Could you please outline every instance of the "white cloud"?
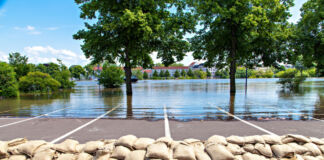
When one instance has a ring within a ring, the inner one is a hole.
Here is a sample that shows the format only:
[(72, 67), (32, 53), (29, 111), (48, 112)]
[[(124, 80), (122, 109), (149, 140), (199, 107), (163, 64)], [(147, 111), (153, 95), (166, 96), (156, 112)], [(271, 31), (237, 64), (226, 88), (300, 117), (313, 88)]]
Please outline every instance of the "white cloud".
[(56, 62), (57, 62), (57, 58), (58, 59), (62, 60), (64, 64), (68, 65), (68, 66), (76, 64), (84, 65), (90, 62), (90, 60), (86, 59), (82, 53), (78, 54), (70, 50), (66, 49), (56, 49), (50, 46), (30, 46), (24, 48), (24, 52), (29, 58), (29, 62), (37, 64), (41, 63)]
[[(192, 55), (192, 52), (188, 52), (188, 54), (187, 52), (183, 60), (179, 62), (176, 63), (181, 63), (185, 65), (185, 66), (189, 65), (193, 62), (199, 62), (201, 63), (205, 61), (201, 61), (195, 60), (194, 59)], [(153, 52), (151, 55), (151, 57), (155, 64), (156, 63), (161, 63), (161, 59), (158, 59), (157, 56), (157, 52)]]
[(27, 27), (14, 27), (15, 30), (24, 31), (26, 31), (28, 34), (37, 35), (41, 34), (41, 32), (37, 30), (36, 29), (36, 28), (30, 25), (25, 26)]
[(4, 52), (0, 51), (0, 61), (4, 62), (2, 61), (8, 62), (8, 58), (9, 58), (8, 54), (7, 54)]

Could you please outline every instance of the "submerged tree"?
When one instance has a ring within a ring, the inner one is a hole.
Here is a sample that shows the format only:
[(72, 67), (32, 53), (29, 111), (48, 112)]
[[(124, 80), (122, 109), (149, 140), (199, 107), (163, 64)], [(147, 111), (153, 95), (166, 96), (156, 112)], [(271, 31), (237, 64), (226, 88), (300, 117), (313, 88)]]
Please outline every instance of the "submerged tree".
[(158, 1), (146, 0), (136, 0), (128, 1), (114, 0), (110, 1), (104, 0), (75, 0), (76, 3), (80, 5), (82, 19), (96, 21), (93, 24), (85, 23), (86, 28), (79, 31), (74, 35), (74, 39), (83, 40), (82, 49), (87, 58), (91, 57), (93, 62), (100, 62), (105, 60), (110, 63), (114, 63), (118, 62), (124, 66), (126, 78), (126, 88), (128, 96), (132, 94), (131, 75), (131, 68), (141, 66), (144, 68), (150, 67), (153, 63), (150, 54), (156, 50), (157, 56), (162, 59), (163, 64), (168, 65), (173, 63), (177, 60), (182, 60), (190, 44), (183, 39), (184, 33), (190, 31), (194, 24), (190, 12), (184, 12), (186, 6), (184, 0), (162, 0)]
[(194, 58), (207, 60), (205, 65), (210, 66), (216, 65), (219, 68), (224, 68), (224, 66), (229, 66), (230, 72), (230, 93), (236, 93), (235, 80), (235, 74), (237, 65), (243, 64), (245, 59), (249, 59), (253, 58), (257, 59), (258, 63), (263, 62), (264, 65), (272, 65), (283, 59), (285, 54), (284, 49), (286, 49), (284, 41), (288, 36), (287, 32), (288, 24), (287, 20), (289, 17), (289, 7), (293, 5), (292, 0), (280, 0), (276, 1), (260, 0), (256, 1), (252, 0), (220, 0), (216, 1), (204, 0), (188, 0), (189, 4), (194, 7), (196, 13), (200, 18), (198, 19), (202, 27), (191, 40), (193, 44)]

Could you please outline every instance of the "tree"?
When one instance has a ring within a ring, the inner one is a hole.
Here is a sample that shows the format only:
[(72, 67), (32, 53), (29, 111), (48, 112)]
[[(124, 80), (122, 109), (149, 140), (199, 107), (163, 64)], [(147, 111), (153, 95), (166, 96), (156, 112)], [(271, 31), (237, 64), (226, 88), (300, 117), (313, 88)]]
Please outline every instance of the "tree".
[(292, 42), (293, 48), (295, 52), (295, 57), (303, 56), (303, 62), (306, 67), (311, 67), (315, 65), (317, 69), (317, 76), (324, 76), (324, 32), (323, 27), (324, 29), (323, 23), (324, 17), (323, 13), (324, 7), (324, 0), (309, 0), (305, 3), (304, 3), (301, 9), (301, 19), (295, 28)]
[(16, 52), (14, 53), (10, 53), (9, 56), (9, 64), (14, 67), (14, 71), (16, 72), (16, 76), (17, 80), (21, 77), (27, 75), (28, 72), (32, 71), (33, 67), (33, 65), (31, 64), (27, 64), (28, 62), (28, 57), (26, 56), (22, 56), (20, 53)]
[(144, 79), (148, 79), (149, 77), (148, 73), (144, 71), (143, 76)]
[(158, 77), (159, 77), (159, 75), (157, 71), (155, 69), (153, 73), (153, 78)]
[(94, 69), (94, 65), (90, 64), (88, 64), (83, 67), (85, 72), (85, 75), (84, 75), (86, 79), (90, 79), (92, 75), (93, 77), (95, 74)]
[(94, 62), (100, 62), (104, 60), (114, 64), (117, 61), (124, 66), (126, 78), (126, 87), (127, 95), (132, 95), (131, 72), (131, 68), (141, 66), (146, 69), (153, 64), (150, 54), (157, 51), (157, 57), (162, 59), (162, 63), (166, 65), (172, 64), (177, 60), (182, 60), (189, 47), (189, 43), (184, 38), (184, 33), (191, 31), (194, 27), (193, 18), (189, 12), (184, 12), (186, 8), (185, 0), (162, 0), (158, 1), (146, 0), (123, 1), (117, 0), (110, 1), (104, 0), (75, 0), (76, 3), (80, 5), (81, 13), (81, 17), (87, 21), (90, 20), (95, 21), (93, 24), (85, 23), (86, 29), (80, 30), (74, 35), (74, 39), (83, 40), (82, 49), (88, 59), (90, 56)]
[(80, 65), (74, 65), (70, 66), (69, 70), (70, 70), (72, 77), (73, 77), (80, 80), (81, 79), (81, 75), (85, 75), (86, 72), (85, 72), (84, 68)]
[(211, 77), (211, 73), (208, 68), (206, 71), (207, 78), (210, 78)]
[(297, 89), (300, 85), (306, 78), (304, 76), (300, 75), (296, 69), (286, 69), (288, 70), (278, 72), (277, 74), (277, 78), (278, 76), (279, 78), (278, 84), (279, 82), (282, 86), (282, 88)]
[(201, 70), (195, 70), (194, 72), (193, 70), (193, 75), (195, 76), (193, 76), (196, 80), (197, 78), (202, 79), (206, 79), (207, 75), (206, 72), (205, 72)]
[(42, 92), (55, 91), (59, 88), (61, 84), (56, 80), (52, 78), (49, 74), (36, 71), (38, 72), (30, 72), (25, 76), (21, 77), (19, 80), (19, 89), (24, 92)]
[(258, 63), (262, 62), (266, 66), (275, 64), (279, 61), (283, 61), (286, 54), (287, 44), (286, 40), (289, 34), (288, 24), (287, 20), (289, 16), (289, 7), (293, 5), (292, 0), (280, 0), (276, 1), (260, 0), (256, 1), (252, 0), (220, 0), (216, 1), (204, 0), (188, 0), (189, 4), (193, 7), (196, 14), (199, 18), (199, 22), (203, 26), (191, 40), (192, 43), (193, 55), (195, 59), (204, 59), (207, 66), (215, 66), (221, 69), (228, 65), (230, 70), (230, 93), (236, 93), (235, 80), (235, 74), (237, 65), (243, 64), (246, 59), (256, 59)]
[(165, 77), (168, 78), (170, 77), (170, 74), (168, 70), (166, 70), (164, 74)]
[(119, 87), (123, 84), (124, 80), (124, 72), (121, 68), (114, 65), (105, 64), (102, 71), (98, 77), (99, 79), (99, 84), (104, 85), (105, 88), (115, 88)]
[(14, 69), (8, 64), (4, 62), (0, 62), (0, 98), (3, 97), (17, 97), (19, 93), (18, 88), (17, 80), (16, 79)]
[(165, 77), (165, 73), (164, 70), (160, 70), (159, 75), (159, 77), (162, 77), (160, 78)]
[(174, 74), (175, 79), (176, 78), (180, 77), (180, 74), (178, 70), (176, 70)]
[(136, 76), (138, 79), (139, 80), (143, 80), (143, 74), (141, 70), (137, 69), (136, 69), (132, 71), (132, 74)]
[(176, 67), (180, 67), (185, 66), (181, 63), (174, 63), (168, 66)]
[(181, 72), (181, 76), (184, 77), (186, 77), (187, 73), (186, 74), (185, 70), (182, 70)]
[(187, 70), (187, 74), (189, 77), (193, 77), (194, 75), (192, 70), (191, 69), (190, 67), (188, 71)]

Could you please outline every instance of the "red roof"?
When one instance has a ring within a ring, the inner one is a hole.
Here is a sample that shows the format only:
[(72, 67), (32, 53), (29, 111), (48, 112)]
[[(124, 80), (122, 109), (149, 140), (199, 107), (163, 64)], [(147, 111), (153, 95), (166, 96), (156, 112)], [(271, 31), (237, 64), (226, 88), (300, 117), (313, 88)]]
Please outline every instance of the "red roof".
[(196, 62), (192, 62), (189, 66), (194, 66)]
[(97, 66), (92, 69), (96, 71), (99, 70), (101, 71), (102, 69), (102, 67), (99, 67)]
[(152, 73), (152, 70), (148, 69), (147, 70), (143, 70), (143, 72), (150, 73)]
[(189, 69), (189, 67), (187, 66), (171, 66), (169, 67), (153, 67), (153, 69), (176, 69), (180, 70), (185, 69)]

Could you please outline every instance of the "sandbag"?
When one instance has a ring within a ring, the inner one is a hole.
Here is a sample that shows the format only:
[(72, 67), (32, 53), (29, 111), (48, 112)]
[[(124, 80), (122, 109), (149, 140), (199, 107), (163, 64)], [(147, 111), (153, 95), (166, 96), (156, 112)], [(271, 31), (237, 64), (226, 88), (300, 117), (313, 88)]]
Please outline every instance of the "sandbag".
[(206, 149), (205, 148), (204, 144), (200, 140), (194, 139), (184, 139), (186, 140), (182, 141), (186, 143), (195, 149), (202, 150)]
[(58, 156), (57, 160), (77, 160), (77, 157), (73, 154), (69, 153), (65, 153), (67, 154), (62, 154)]
[(60, 151), (58, 152), (69, 153), (76, 153), (80, 152), (77, 148), (77, 147), (79, 144), (79, 142), (74, 140), (68, 139), (65, 140), (65, 141), (59, 144), (54, 144), (52, 148), (55, 150)]
[(243, 147), (244, 151), (249, 152), (254, 154), (258, 154), (260, 153), (256, 150), (254, 145), (252, 144), (245, 144)]
[(114, 143), (109, 143), (111, 144), (105, 144), (103, 147), (103, 148), (98, 149), (96, 153), (97, 154), (107, 154), (107, 153), (111, 154), (113, 151), (115, 147)]
[(215, 136), (212, 136), (209, 138), (208, 139), (205, 144), (205, 145), (211, 143), (225, 145), (227, 145), (227, 141), (226, 141), (225, 137), (217, 135), (213, 135)]
[[(301, 135), (289, 134), (283, 137), (285, 138), (283, 139), (288, 138), (293, 138), (294, 140), (294, 142), (301, 142), (306, 143), (311, 142), (310, 139), (309, 139), (306, 137)], [(281, 140), (284, 141), (286, 140)]]
[(131, 152), (129, 148), (122, 146), (116, 146), (113, 151), (112, 155), (110, 156), (113, 158), (119, 159), (123, 159)]
[(169, 137), (160, 137), (162, 138), (158, 138), (154, 143), (157, 143), (161, 142), (165, 143), (169, 148), (173, 142), (173, 139)]
[(310, 141), (315, 144), (318, 145), (324, 145), (324, 141), (318, 138), (314, 137), (310, 137)]
[(227, 142), (240, 145), (243, 145), (245, 142), (244, 138), (239, 136), (231, 136), (226, 138)]
[(318, 146), (312, 143), (307, 143), (302, 146), (306, 147), (311, 153), (311, 155), (315, 156), (319, 156), (322, 155), (321, 150), (317, 147)]
[(241, 155), (245, 152), (243, 148), (242, 148), (238, 145), (237, 144), (227, 143), (229, 144), (225, 147), (234, 155)]
[(208, 153), (212, 160), (234, 160), (235, 158), (233, 154), (229, 151), (226, 148), (226, 147), (220, 144), (212, 144), (214, 145), (209, 145), (206, 149), (207, 153)]
[(17, 138), (12, 140), (11, 140), (7, 142), (9, 147), (14, 146), (21, 144), (22, 144), (28, 141), (26, 138)]
[(280, 136), (274, 135), (262, 135), (263, 140), (264, 138), (265, 143), (270, 144), (281, 144), (281, 140)]
[(83, 149), (84, 152), (92, 154), (93, 153), (94, 153), (99, 149), (103, 148), (104, 146), (104, 142), (100, 141), (90, 141), (86, 143)]
[(211, 160), (211, 159), (207, 153), (203, 150), (198, 149), (194, 149), (195, 153), (195, 156), (197, 160)]
[(109, 154), (104, 154), (96, 155), (95, 160), (110, 160), (111, 159), (110, 156), (112, 154), (107, 153)]
[(307, 148), (301, 145), (299, 145), (296, 143), (290, 143), (286, 144), (288, 145), (292, 148), (295, 153), (299, 154), (303, 154), (307, 152), (309, 150)]
[(17, 146), (8, 147), (8, 153), (12, 154), (13, 155), (19, 155), (20, 153), (18, 150), (19, 145)]
[(134, 144), (134, 148), (137, 150), (146, 150), (147, 146), (153, 143), (154, 143), (155, 140), (151, 138), (138, 138)]
[(289, 145), (285, 144), (281, 144), (283, 145), (272, 145), (271, 148), (273, 152), (276, 156), (280, 158), (287, 157), (291, 157), (295, 154), (294, 153), (293, 147), (292, 149)]
[(158, 143), (154, 143), (148, 146), (147, 149), (146, 157), (149, 158), (155, 158), (159, 159), (168, 160), (171, 158), (169, 154), (169, 150), (166, 143), (160, 142)]
[(9, 160), (25, 160), (28, 158), (24, 155), (13, 155), (9, 157)]
[(235, 160), (243, 160), (243, 159), (242, 155), (236, 155), (235, 158)]
[(137, 150), (130, 152), (125, 158), (125, 160), (144, 160), (145, 158), (146, 151), (144, 150)]
[(307, 156), (303, 156), (303, 158), (302, 156), (303, 160), (320, 160), (316, 158), (317, 157)]
[(257, 154), (254, 154), (247, 152), (245, 154), (244, 153), (242, 157), (243, 159), (244, 160), (266, 160), (266, 158)]
[(188, 145), (187, 143), (181, 143), (176, 146), (175, 147), (173, 151), (173, 157), (174, 159), (183, 160), (196, 160), (195, 155), (195, 153), (193, 147)]
[(77, 155), (77, 160), (92, 160), (93, 158), (94, 157), (89, 154), (84, 152), (81, 153)]
[(261, 137), (263, 136), (256, 135), (254, 136), (248, 136), (244, 137), (244, 142), (247, 144), (253, 144), (260, 143), (264, 144), (265, 142), (263, 138)]
[(183, 142), (186, 142), (188, 144), (197, 143), (201, 143), (201, 141), (197, 139), (189, 138), (188, 139), (184, 139)]
[(273, 156), (271, 148), (269, 144), (264, 144), (258, 143), (255, 145), (255, 149), (262, 155), (267, 157), (271, 157)]
[(31, 159), (34, 160), (52, 160), (55, 154), (55, 151), (50, 149), (46, 149), (48, 150), (43, 150), (39, 152), (36, 152), (33, 158)]
[(29, 141), (20, 145), (19, 145), (17, 149), (19, 153), (28, 155), (28, 156), (32, 157), (37, 149), (41, 146), (46, 144), (46, 142), (42, 140), (37, 140), (33, 141)]
[(0, 158), (6, 155), (8, 151), (8, 146), (7, 142), (1, 141), (0, 142)]
[(133, 149), (133, 146), (137, 139), (137, 137), (133, 135), (125, 135), (127, 136), (123, 136), (118, 139), (115, 144), (116, 146), (120, 145), (121, 146), (128, 147), (129, 149)]
[(322, 153), (324, 154), (324, 145), (319, 145), (321, 146), (318, 146)]

